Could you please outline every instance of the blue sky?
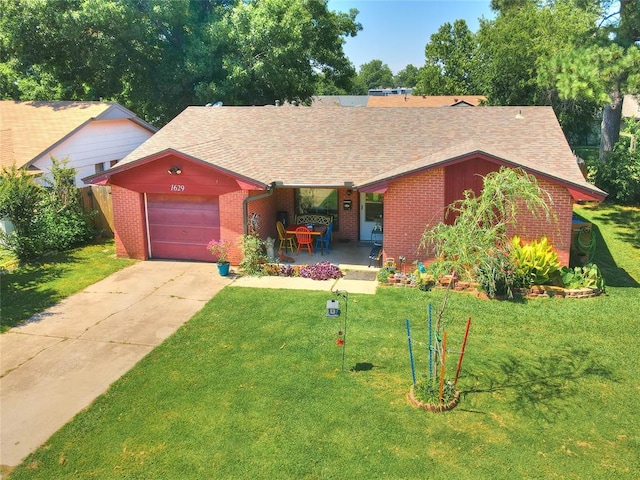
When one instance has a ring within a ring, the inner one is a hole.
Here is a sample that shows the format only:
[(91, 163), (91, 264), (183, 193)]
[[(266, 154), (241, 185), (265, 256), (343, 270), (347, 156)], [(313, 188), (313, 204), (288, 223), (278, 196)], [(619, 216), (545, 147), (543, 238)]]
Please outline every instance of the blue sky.
[(494, 15), (489, 6), (491, 0), (452, 0), (446, 1), (431, 0), (329, 0), (329, 10), (347, 12), (351, 7), (360, 10), (357, 19), (363, 26), (363, 30), (354, 38), (346, 38), (345, 53), (358, 70), (361, 65), (375, 59), (381, 60), (388, 65), (395, 74), (410, 63), (417, 67), (424, 65), (424, 47), (429, 41), (431, 34), (435, 33), (444, 22), (452, 23), (457, 19), (465, 19), (470, 30), (476, 32), (479, 24), (478, 19), (483, 16), (488, 19), (493, 19)]

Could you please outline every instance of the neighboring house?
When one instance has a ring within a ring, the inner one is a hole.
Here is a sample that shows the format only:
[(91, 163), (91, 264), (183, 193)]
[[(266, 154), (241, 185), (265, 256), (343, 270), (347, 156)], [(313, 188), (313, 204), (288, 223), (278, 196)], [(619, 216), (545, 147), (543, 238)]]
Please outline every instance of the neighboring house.
[(413, 91), (412, 87), (398, 87), (394, 88), (388, 88), (368, 89), (368, 96), (388, 96), (407, 95), (411, 95)]
[(109, 169), (154, 134), (158, 129), (138, 118), (135, 114), (118, 104), (106, 102), (34, 101), (0, 101), (0, 167), (16, 166), (38, 175), (45, 175), (50, 171), (53, 157), (59, 160), (68, 159), (68, 166), (77, 169), (76, 186), (83, 186), (82, 178)]
[(486, 96), (472, 95), (428, 96), (423, 95), (392, 95), (388, 96), (372, 96), (368, 97), (367, 107), (433, 107), (464, 106), (477, 106), (486, 100)]
[[(446, 207), (469, 189), (481, 190), (482, 176), (503, 166), (520, 167), (535, 176), (552, 197), (555, 222), (522, 212), (516, 232), (526, 240), (546, 235), (557, 250), (563, 265), (569, 262), (573, 203), (580, 200), (602, 200), (607, 194), (585, 181), (551, 107), (415, 108), (359, 108), (189, 107), (112, 169), (86, 180), (112, 186), (117, 255), (141, 259), (161, 258), (213, 260), (204, 247), (211, 238), (238, 239), (246, 231), (247, 219), (259, 214), (259, 236), (276, 238), (276, 219), (284, 218), (293, 223), (296, 213), (325, 212), (335, 217), (334, 241), (337, 249), (342, 241), (369, 241), (376, 225), (383, 225), (384, 256), (425, 260), (425, 253), (417, 249), (424, 229), (444, 220)], [(236, 263), (242, 258), (235, 248), (229, 259)]]

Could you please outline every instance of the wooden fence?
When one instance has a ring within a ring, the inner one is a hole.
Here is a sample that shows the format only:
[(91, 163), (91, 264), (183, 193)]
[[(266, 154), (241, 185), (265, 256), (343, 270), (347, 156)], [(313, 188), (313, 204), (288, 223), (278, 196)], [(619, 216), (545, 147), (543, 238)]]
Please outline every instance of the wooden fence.
[(83, 208), (86, 214), (96, 213), (92, 218), (92, 225), (105, 236), (113, 236), (114, 228), (114, 224), (113, 209), (110, 186), (105, 186), (91, 185), (80, 189), (81, 193)]

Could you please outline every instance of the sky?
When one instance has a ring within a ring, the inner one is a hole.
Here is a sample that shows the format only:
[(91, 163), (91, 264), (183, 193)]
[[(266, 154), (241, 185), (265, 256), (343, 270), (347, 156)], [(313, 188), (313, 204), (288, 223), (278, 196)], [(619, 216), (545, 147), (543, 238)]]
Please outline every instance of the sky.
[(457, 19), (464, 19), (471, 31), (476, 32), (479, 25), (478, 18), (494, 19), (495, 15), (490, 8), (490, 0), (361, 0), (329, 0), (329, 10), (347, 12), (351, 7), (360, 10), (356, 20), (362, 24), (363, 28), (355, 38), (348, 37), (343, 50), (358, 71), (361, 65), (375, 59), (379, 60), (388, 65), (395, 75), (409, 64), (420, 67), (425, 63), (424, 49), (431, 36), (446, 22), (452, 23)]

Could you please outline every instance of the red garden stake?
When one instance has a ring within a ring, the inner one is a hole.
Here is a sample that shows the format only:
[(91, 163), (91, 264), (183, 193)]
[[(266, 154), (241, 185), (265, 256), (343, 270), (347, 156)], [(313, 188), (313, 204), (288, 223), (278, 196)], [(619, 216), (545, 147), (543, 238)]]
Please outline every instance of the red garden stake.
[(456, 385), (459, 375), (461, 368), (462, 363), (466, 345), (468, 335), (471, 321), (471, 317), (469, 317), (468, 320), (462, 346), (455, 376), (454, 383), (454, 389)]

